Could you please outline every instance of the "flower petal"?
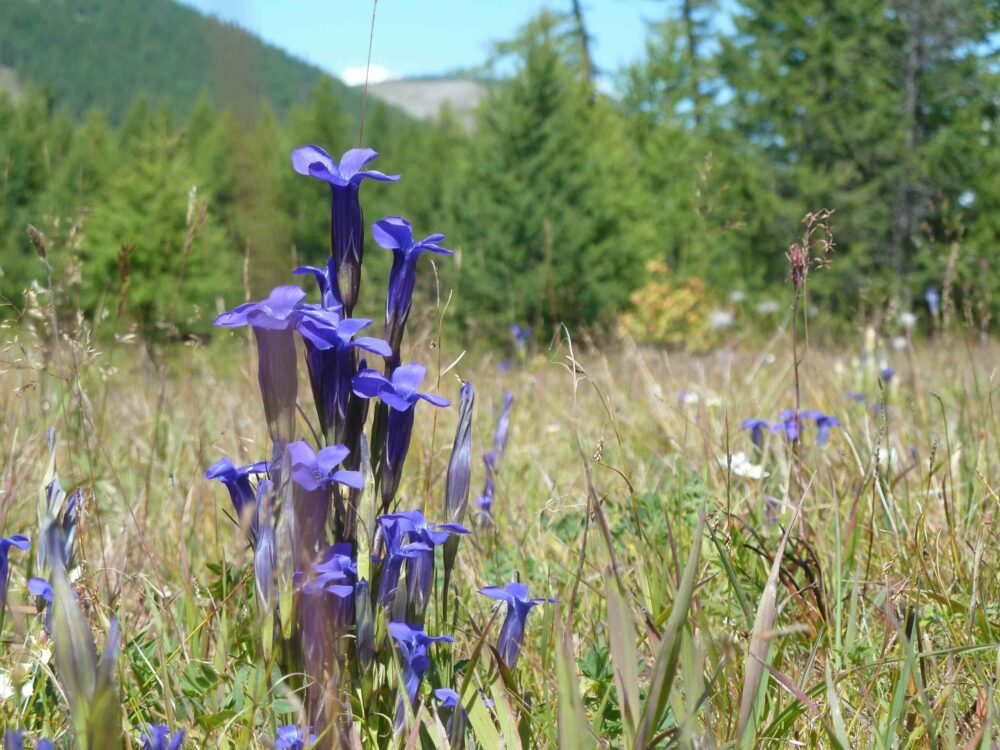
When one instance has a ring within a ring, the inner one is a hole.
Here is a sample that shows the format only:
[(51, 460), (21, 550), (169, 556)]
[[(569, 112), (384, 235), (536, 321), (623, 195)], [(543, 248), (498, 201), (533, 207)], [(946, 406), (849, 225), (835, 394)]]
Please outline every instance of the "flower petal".
[(325, 150), (318, 146), (312, 145), (307, 145), (292, 150), (291, 159), (293, 168), (298, 174), (309, 175), (311, 165), (318, 163), (324, 166), (331, 173), (337, 169), (331, 157)]

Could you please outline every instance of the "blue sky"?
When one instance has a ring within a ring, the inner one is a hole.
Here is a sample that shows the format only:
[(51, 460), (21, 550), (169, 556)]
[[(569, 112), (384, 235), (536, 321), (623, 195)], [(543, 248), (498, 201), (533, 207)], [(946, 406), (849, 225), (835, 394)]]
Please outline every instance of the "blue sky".
[[(492, 41), (511, 37), (521, 25), (543, 8), (569, 10), (571, 0), (378, 0), (372, 56), (372, 72), (398, 76), (431, 75), (480, 64), (487, 55)], [(335, 75), (348, 79), (364, 74), (373, 4), (368, 0), (180, 0), (186, 4), (236, 23), (269, 41)], [(607, 74), (642, 55), (647, 20), (659, 20), (678, 5), (678, 0), (583, 0), (586, 22), (594, 39), (593, 56), (600, 69)]]

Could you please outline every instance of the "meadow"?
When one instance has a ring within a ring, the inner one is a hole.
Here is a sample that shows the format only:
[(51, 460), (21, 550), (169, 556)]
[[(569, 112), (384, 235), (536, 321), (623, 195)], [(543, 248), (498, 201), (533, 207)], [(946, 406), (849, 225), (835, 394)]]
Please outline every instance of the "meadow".
[[(368, 670), (339, 672), (344, 709), (315, 746), (410, 747), (990, 747), (998, 735), (998, 486), (997, 342), (962, 327), (897, 336), (892, 320), (851, 337), (799, 339), (797, 362), (787, 319), (772, 332), (699, 355), (574, 339), (568, 330), (506, 351), (465, 351), (425, 315), (412, 324), (404, 354), (430, 367), (424, 388), (452, 399), (450, 408), (417, 407), (412, 442), (394, 508), (422, 510), (431, 523), (450, 520), (446, 496), (462, 381), (477, 392), (471, 427), (471, 497), (486, 481), (480, 456), (492, 447), (506, 392), (513, 395), (503, 461), (494, 460), (495, 490), (482, 508), (470, 500), (451, 580), (444, 582), (440, 551), (422, 621), (427, 632), (455, 638), (432, 646), (413, 701), (406, 700), (407, 652), (382, 634), (392, 606), (376, 615), (379, 650)], [(243, 465), (269, 454), (252, 339), (247, 331), (217, 335), (209, 345), (157, 346), (125, 333), (97, 343), (84, 317), (60, 316), (41, 292), (23, 320), (5, 327), (0, 380), (0, 530), (32, 537), (32, 552), (7, 548), (11, 571), (0, 661), (0, 719), (6, 728), (24, 728), (28, 748), (42, 737), (92, 748), (118, 746), (88, 726), (99, 719), (123, 732), (125, 747), (167, 747), (168, 734), (154, 736), (147, 724), (185, 733), (184, 747), (256, 748), (305, 747), (318, 715), (309, 677), (284, 668), (294, 663), (258, 619), (254, 553), (222, 487), (203, 476), (224, 455)], [(74, 567), (62, 573), (85, 620), (58, 614), (66, 598), (48, 604), (25, 589), (34, 572), (47, 485), (55, 475), (67, 492), (80, 491)], [(517, 581), (545, 599), (530, 611), (518, 658), (499, 635), (506, 608), (478, 590)], [(300, 342), (297, 437), (317, 435)], [(95, 669), (93, 648), (104, 646), (114, 617), (120, 622), (121, 646)], [(740, 425), (754, 417), (778, 426), (757, 433)], [(60, 633), (74, 644), (60, 661)], [(347, 642), (359, 637), (352, 624), (340, 636)], [(97, 643), (81, 642), (80, 621)], [(453, 687), (455, 702), (434, 693)], [(97, 707), (104, 689), (111, 707)]]

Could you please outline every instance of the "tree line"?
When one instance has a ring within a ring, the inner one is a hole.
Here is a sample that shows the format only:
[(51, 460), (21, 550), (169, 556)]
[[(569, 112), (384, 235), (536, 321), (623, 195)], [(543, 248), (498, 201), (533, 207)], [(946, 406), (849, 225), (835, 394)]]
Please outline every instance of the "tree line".
[[(949, 288), (958, 311), (985, 326), (1000, 307), (1000, 239), (998, 5), (994, 0), (742, 0), (737, 6), (706, 0), (663, 5), (664, 21), (651, 24), (641, 60), (614, 74), (616, 96), (604, 94), (592, 65), (584, 13), (542, 14), (497, 48), (493, 60), (514, 73), (495, 80), (470, 133), (446, 110), (435, 123), (412, 121), (370, 101), (362, 141), (380, 152), (377, 169), (404, 175), (400, 183), (363, 187), (368, 223), (390, 213), (407, 216), (417, 233), (443, 232), (460, 257), (440, 269), (439, 288), (457, 292), (448, 320), (471, 335), (492, 337), (514, 323), (548, 331), (560, 324), (606, 331), (643, 296), (651, 262), (724, 308), (736, 295), (769, 296), (786, 280), (785, 250), (801, 233), (804, 213), (834, 208), (835, 260), (830, 270), (815, 277), (810, 298), (829, 313), (849, 320), (888, 309), (919, 309), (927, 287)], [(295, 175), (288, 162), (292, 147), (314, 142), (337, 154), (359, 143), (358, 124), (329, 80), (320, 80), (307, 101), (277, 115), (266, 102), (252, 112), (200, 98), (183, 120), (156, 99), (138, 96), (119, 127), (96, 108), (80, 120), (53, 106), (42, 90), (27, 90), (18, 102), (0, 96), (0, 241), (4, 259), (0, 290), (16, 311), (24, 287), (46, 275), (24, 230), (31, 223), (45, 236), (55, 277), (80, 307), (99, 320), (123, 315), (150, 335), (205, 334), (216, 311), (279, 282), (288, 263), (316, 263), (328, 254), (328, 197), (314, 182)], [(366, 283), (383, 285), (390, 264), (369, 241)]]

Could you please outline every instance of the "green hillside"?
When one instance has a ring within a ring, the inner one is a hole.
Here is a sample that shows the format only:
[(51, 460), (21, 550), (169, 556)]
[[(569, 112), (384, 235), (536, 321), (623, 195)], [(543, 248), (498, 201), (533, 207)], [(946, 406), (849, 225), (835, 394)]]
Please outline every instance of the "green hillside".
[[(279, 113), (305, 100), (323, 74), (315, 68), (266, 43), (247, 32), (169, 0), (0, 0), (0, 66), (14, 70), (19, 86), (34, 82), (46, 86), (56, 107), (64, 105), (78, 115), (95, 106), (106, 110), (113, 122), (121, 122), (138, 92), (145, 92), (158, 101), (168, 101), (175, 116), (187, 117), (201, 92), (208, 92), (219, 106), (242, 109), (264, 98)], [(348, 113), (358, 116), (361, 95), (335, 79), (331, 85)]]

